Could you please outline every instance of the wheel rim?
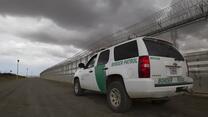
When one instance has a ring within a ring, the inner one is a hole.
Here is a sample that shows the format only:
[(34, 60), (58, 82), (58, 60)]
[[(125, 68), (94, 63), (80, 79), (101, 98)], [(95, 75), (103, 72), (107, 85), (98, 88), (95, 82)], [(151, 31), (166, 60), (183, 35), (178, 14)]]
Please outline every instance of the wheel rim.
[(77, 95), (79, 88), (79, 86), (77, 82), (75, 82), (74, 89), (74, 90)]
[(114, 107), (118, 107), (120, 105), (121, 101), (121, 95), (119, 90), (115, 88), (113, 88), (110, 92), (110, 99), (111, 103)]

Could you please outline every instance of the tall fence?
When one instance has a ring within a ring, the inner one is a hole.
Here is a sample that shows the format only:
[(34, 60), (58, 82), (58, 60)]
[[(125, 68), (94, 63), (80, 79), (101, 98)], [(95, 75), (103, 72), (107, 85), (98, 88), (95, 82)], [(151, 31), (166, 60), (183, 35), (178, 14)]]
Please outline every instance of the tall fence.
[(71, 82), (72, 78), (73, 78), (74, 74), (77, 70), (78, 68), (78, 64), (81, 63), (87, 63), (87, 62), (90, 58), (92, 54), (88, 54), (85, 56), (79, 57), (64, 61), (54, 66), (43, 71), (40, 75), (41, 78), (52, 80), (66, 82)]
[(208, 50), (204, 51), (202, 51), (186, 53), (185, 56), (186, 59), (188, 63), (189, 69), (190, 78), (191, 76), (194, 80), (194, 91), (197, 92), (204, 93), (208, 93)]
[[(110, 35), (101, 38), (96, 37), (98, 40), (92, 43), (88, 44), (88, 49), (79, 53), (72, 57), (62, 62), (43, 71), (40, 75), (43, 78), (54, 80), (70, 82), (73, 76), (77, 69), (79, 62), (86, 63), (92, 54), (102, 48), (108, 47), (127, 40), (129, 39), (129, 35), (133, 34), (139, 36), (157, 36), (166, 32), (171, 32), (172, 30), (176, 30), (187, 25), (193, 24), (193, 23), (208, 19), (208, 0), (180, 0), (180, 1), (164, 9), (157, 12), (151, 16), (146, 18), (140, 22), (118, 31)], [(199, 69), (205, 69), (205, 67), (199, 67), (208, 64), (203, 61), (201, 62), (196, 60), (202, 60), (200, 59), (194, 59), (198, 56), (194, 56), (197, 52), (195, 53), (189, 53), (185, 54), (185, 55), (189, 62), (191, 76), (194, 77), (195, 83), (196, 84), (195, 88), (197, 91), (201, 91), (208, 90), (204, 84), (203, 86), (203, 81), (208, 74), (205, 72), (199, 71)], [(172, 42), (175, 43), (176, 37), (174, 32), (172, 38)]]
[[(201, 20), (204, 20), (208, 18), (208, 0), (180, 0), (180, 1), (166, 8), (159, 11), (137, 23), (134, 24), (109, 35), (102, 37), (93, 37), (97, 39), (98, 40), (94, 42), (87, 45), (88, 49), (79, 53), (74, 56), (76, 58), (77, 56), (81, 57), (86, 55), (87, 53), (96, 51), (102, 48), (105, 48), (122, 42), (128, 40), (130, 35), (145, 36), (152, 36), (160, 34), (169, 31), (173, 29), (179, 28), (186, 25), (197, 22)], [(175, 43), (175, 39), (173, 39), (172, 42)]]
[[(186, 59), (188, 63), (189, 72), (189, 76), (193, 78), (194, 80), (194, 91), (197, 92), (204, 93), (208, 93), (208, 50), (204, 51), (201, 51), (185, 53), (184, 56)], [(66, 82), (71, 82), (72, 79), (74, 74), (72, 74), (76, 71), (78, 62), (76, 63), (70, 64), (70, 62), (67, 62), (60, 64), (45, 72), (41, 73), (41, 77), (47, 79)], [(86, 62), (88, 59), (89, 58), (84, 58), (87, 60), (81, 60), (82, 62)]]

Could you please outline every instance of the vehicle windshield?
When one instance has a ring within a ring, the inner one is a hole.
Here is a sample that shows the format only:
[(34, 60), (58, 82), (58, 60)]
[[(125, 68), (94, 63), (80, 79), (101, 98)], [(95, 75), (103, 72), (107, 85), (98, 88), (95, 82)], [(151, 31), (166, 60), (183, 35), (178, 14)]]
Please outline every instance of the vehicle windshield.
[(184, 58), (178, 50), (172, 46), (173, 45), (168, 42), (162, 41), (163, 40), (149, 39), (144, 39), (144, 42), (147, 48), (148, 52), (150, 56), (155, 56), (166, 57), (175, 58), (175, 60), (182, 61), (184, 61)]

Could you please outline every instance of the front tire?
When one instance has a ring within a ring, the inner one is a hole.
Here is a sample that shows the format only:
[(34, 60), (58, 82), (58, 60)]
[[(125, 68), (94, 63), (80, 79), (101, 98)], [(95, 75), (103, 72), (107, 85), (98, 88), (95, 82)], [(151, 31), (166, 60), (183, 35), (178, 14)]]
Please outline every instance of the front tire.
[(126, 92), (125, 88), (123, 83), (119, 81), (115, 81), (109, 84), (111, 85), (108, 86), (107, 93), (107, 101), (110, 108), (115, 112), (122, 113), (120, 112), (125, 112), (129, 110), (131, 106), (131, 100)]
[(83, 95), (84, 90), (81, 88), (80, 84), (79, 79), (75, 79), (74, 84), (74, 93), (76, 96), (80, 96)]

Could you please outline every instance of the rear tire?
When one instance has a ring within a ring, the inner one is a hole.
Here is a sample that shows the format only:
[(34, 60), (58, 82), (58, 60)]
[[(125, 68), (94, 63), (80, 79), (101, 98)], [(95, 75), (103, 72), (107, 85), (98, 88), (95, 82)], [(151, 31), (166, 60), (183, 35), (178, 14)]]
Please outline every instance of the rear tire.
[(122, 113), (120, 112), (125, 112), (129, 110), (131, 106), (131, 100), (126, 92), (125, 88), (123, 83), (119, 81), (115, 81), (109, 84), (111, 85), (108, 86), (107, 93), (107, 101), (110, 108), (115, 112)]
[(76, 96), (80, 96), (83, 95), (84, 90), (81, 88), (80, 84), (79, 79), (75, 79), (74, 84), (74, 93)]

